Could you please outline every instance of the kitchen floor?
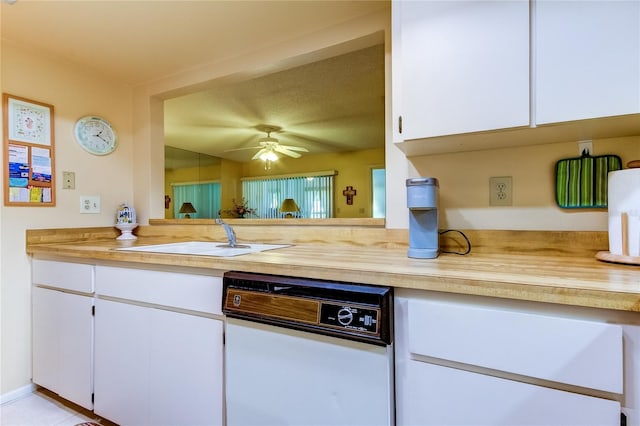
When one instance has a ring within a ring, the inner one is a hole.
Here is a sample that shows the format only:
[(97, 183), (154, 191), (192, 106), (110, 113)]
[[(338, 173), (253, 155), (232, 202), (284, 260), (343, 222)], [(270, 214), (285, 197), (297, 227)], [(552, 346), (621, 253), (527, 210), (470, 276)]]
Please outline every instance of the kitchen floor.
[(8, 402), (0, 406), (0, 425), (5, 426), (73, 426), (87, 422), (92, 422), (106, 426), (116, 426), (115, 424), (100, 418), (90, 411), (64, 400), (48, 391), (44, 389), (38, 389), (30, 395)]

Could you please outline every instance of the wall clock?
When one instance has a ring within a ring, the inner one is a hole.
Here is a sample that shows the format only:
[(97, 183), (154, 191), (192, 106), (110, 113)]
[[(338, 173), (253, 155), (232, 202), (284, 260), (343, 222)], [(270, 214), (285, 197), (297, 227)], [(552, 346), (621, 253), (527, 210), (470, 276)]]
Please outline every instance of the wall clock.
[(102, 118), (97, 116), (86, 116), (81, 118), (76, 122), (75, 129), (75, 137), (80, 146), (88, 152), (95, 155), (105, 155), (109, 154), (115, 150), (117, 146), (117, 134), (109, 122)]

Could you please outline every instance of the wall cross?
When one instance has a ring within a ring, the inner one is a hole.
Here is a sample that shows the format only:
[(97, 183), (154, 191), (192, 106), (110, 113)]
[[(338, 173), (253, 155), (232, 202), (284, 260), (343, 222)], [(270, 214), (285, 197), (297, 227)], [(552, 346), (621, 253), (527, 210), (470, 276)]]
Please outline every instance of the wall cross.
[(347, 205), (352, 205), (353, 203), (353, 197), (356, 195), (357, 191), (351, 186), (347, 186), (342, 192), (343, 195), (346, 196), (346, 201)]

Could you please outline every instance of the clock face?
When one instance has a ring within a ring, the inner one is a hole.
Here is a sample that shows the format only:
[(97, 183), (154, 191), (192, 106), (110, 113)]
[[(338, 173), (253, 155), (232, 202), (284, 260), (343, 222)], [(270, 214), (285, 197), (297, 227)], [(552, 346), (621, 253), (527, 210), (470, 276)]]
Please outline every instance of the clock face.
[(105, 155), (114, 151), (117, 145), (117, 135), (109, 122), (100, 117), (92, 116), (87, 116), (77, 120), (75, 128), (75, 136), (79, 144), (87, 151), (95, 155)]

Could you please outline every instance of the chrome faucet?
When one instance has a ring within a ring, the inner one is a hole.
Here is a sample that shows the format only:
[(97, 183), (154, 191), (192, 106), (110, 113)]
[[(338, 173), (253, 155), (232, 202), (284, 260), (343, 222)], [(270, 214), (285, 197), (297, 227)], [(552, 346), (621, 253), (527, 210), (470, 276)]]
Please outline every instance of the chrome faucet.
[(237, 242), (236, 235), (234, 231), (229, 224), (225, 222), (220, 218), (216, 218), (215, 223), (222, 226), (226, 234), (228, 239), (228, 243), (218, 247), (237, 248), (248, 248), (248, 245), (238, 245)]

